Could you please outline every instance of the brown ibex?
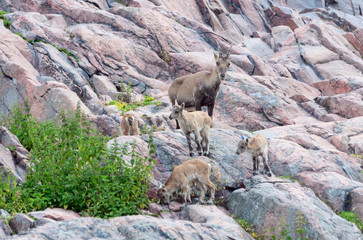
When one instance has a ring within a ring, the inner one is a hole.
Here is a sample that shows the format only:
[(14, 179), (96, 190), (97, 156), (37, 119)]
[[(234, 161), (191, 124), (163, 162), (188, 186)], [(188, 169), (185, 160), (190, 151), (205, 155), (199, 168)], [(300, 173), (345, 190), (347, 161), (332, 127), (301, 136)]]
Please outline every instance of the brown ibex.
[(211, 190), (211, 196), (208, 202), (212, 204), (215, 196), (215, 185), (211, 182), (209, 178), (211, 170), (211, 165), (201, 159), (191, 159), (175, 167), (174, 168), (169, 179), (167, 181), (165, 185), (160, 186), (157, 194), (159, 198), (163, 200), (164, 203), (169, 203), (171, 197), (173, 193), (179, 190), (183, 191), (184, 204), (186, 204), (187, 200), (191, 201), (190, 196), (190, 187), (191, 183), (196, 183), (197, 187), (199, 188), (200, 192), (199, 202), (203, 202), (207, 189)]
[(121, 130), (123, 135), (139, 135), (139, 131), (138, 122), (136, 116), (130, 113), (128, 113), (124, 115), (121, 122)]
[(258, 134), (251, 139), (251, 141), (249, 141), (248, 137), (246, 140), (242, 135), (242, 140), (238, 143), (238, 147), (236, 153), (238, 155), (246, 151), (251, 153), (252, 154), (253, 162), (253, 175), (255, 175), (259, 174), (259, 161), (258, 156), (262, 156), (264, 163), (265, 173), (269, 176), (273, 175), (272, 174), (271, 170), (268, 164), (268, 142), (266, 138), (262, 134)]
[[(173, 105), (176, 99), (179, 103), (184, 102), (185, 106), (188, 111), (201, 111), (203, 106), (208, 106), (208, 115), (212, 118), (215, 101), (216, 96), (220, 87), (221, 82), (225, 79), (228, 68), (230, 64), (230, 53), (232, 46), (232, 44), (225, 56), (224, 57), (222, 53), (218, 43), (218, 50), (219, 54), (214, 54), (216, 65), (212, 72), (205, 71), (201, 71), (196, 73), (180, 77), (174, 80), (168, 90), (168, 94), (172, 105)], [(179, 128), (178, 120), (177, 122), (177, 128)]]
[[(202, 153), (202, 149), (205, 156), (209, 155), (209, 132), (211, 123), (211, 119), (208, 114), (202, 111), (188, 112), (184, 110), (185, 105), (184, 102), (180, 105), (175, 100), (175, 104), (172, 108), (172, 111), (169, 117), (171, 119), (177, 119), (185, 136), (186, 136), (189, 149), (189, 155), (193, 157), (193, 149), (191, 143), (191, 133), (193, 133), (195, 137), (195, 141), (197, 145), (197, 150), (200, 156)], [(200, 138), (202, 138), (201, 143)]]

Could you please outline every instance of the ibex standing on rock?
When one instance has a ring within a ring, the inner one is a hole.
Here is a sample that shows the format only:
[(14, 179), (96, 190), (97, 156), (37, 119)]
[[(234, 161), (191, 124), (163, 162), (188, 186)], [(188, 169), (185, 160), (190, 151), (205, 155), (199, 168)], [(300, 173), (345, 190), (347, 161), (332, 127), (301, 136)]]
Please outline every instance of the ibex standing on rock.
[(272, 176), (272, 173), (267, 161), (268, 161), (268, 142), (266, 138), (261, 134), (258, 134), (251, 139), (251, 142), (247, 137), (246, 141), (242, 135), (242, 140), (238, 143), (238, 147), (236, 153), (238, 155), (246, 151), (246, 150), (252, 154), (253, 160), (253, 175), (255, 175), (259, 174), (259, 161), (258, 156), (262, 156), (264, 163), (265, 172), (268, 176)]
[(172, 112), (169, 117), (171, 119), (177, 119), (185, 136), (186, 136), (189, 149), (189, 155), (193, 157), (193, 149), (191, 143), (191, 133), (193, 133), (195, 137), (195, 142), (197, 145), (197, 150), (200, 156), (202, 153), (202, 149), (205, 156), (209, 155), (209, 132), (211, 123), (211, 119), (208, 114), (202, 111), (188, 112), (184, 110), (184, 105), (185, 107), (184, 101), (180, 106), (175, 100), (175, 104), (172, 108)]
[(182, 190), (184, 199), (184, 205), (187, 201), (191, 201), (190, 196), (190, 184), (195, 182), (200, 191), (200, 195), (199, 202), (203, 202), (207, 189), (211, 190), (211, 195), (210, 199), (208, 203), (212, 204), (215, 196), (215, 185), (211, 182), (209, 178), (211, 170), (211, 165), (201, 159), (191, 159), (175, 167), (174, 168), (170, 177), (167, 181), (166, 184), (161, 186), (158, 191), (158, 197), (163, 200), (164, 203), (168, 203), (173, 193), (179, 190)]
[(137, 120), (136, 116), (130, 113), (128, 113), (124, 115), (121, 122), (121, 130), (123, 135), (139, 135), (138, 121)]
[[(224, 57), (222, 53), (218, 43), (218, 49), (219, 55), (214, 53), (216, 64), (215, 68), (212, 72), (204, 71), (197, 72), (197, 73), (184, 76), (175, 79), (169, 88), (168, 92), (171, 104), (173, 105), (176, 99), (179, 103), (184, 102), (185, 106), (188, 111), (201, 111), (202, 106), (208, 106), (208, 115), (212, 118), (215, 101), (216, 96), (220, 87), (221, 82), (225, 79), (228, 68), (230, 64), (230, 52), (232, 45)], [(179, 128), (179, 125), (177, 121), (177, 128)]]

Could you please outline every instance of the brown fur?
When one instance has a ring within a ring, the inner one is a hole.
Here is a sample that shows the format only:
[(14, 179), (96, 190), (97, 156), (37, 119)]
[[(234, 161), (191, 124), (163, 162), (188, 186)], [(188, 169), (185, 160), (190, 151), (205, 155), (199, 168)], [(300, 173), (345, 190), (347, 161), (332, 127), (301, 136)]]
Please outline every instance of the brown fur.
[(182, 190), (184, 201), (185, 204), (187, 201), (191, 201), (190, 196), (190, 185), (195, 182), (200, 191), (200, 195), (199, 202), (203, 202), (207, 189), (211, 190), (211, 195), (210, 200), (207, 202), (212, 204), (215, 196), (215, 186), (209, 179), (211, 168), (210, 164), (201, 159), (191, 159), (175, 167), (174, 168), (170, 177), (167, 181), (165, 185), (162, 185), (158, 191), (158, 197), (162, 199), (164, 203), (168, 203), (170, 201), (170, 197), (175, 191)]
[(123, 135), (139, 135), (138, 121), (137, 120), (136, 116), (130, 113), (128, 113), (124, 115), (121, 122), (121, 130)]
[(244, 140), (240, 140), (236, 153), (238, 155), (246, 151), (250, 152), (252, 154), (253, 162), (253, 175), (255, 175), (259, 173), (259, 156), (263, 157), (265, 172), (269, 176), (273, 175), (272, 174), (271, 170), (268, 164), (268, 142), (266, 138), (261, 134), (259, 134), (255, 136), (249, 142), (249, 139)]
[[(174, 80), (168, 90), (168, 94), (172, 105), (173, 105), (176, 99), (179, 103), (184, 102), (185, 106), (188, 111), (202, 111), (201, 106), (208, 106), (208, 115), (212, 118), (215, 101), (216, 96), (220, 87), (221, 82), (225, 79), (226, 73), (230, 64), (230, 53), (231, 47), (227, 52), (226, 56), (222, 56), (222, 53), (218, 44), (219, 55), (214, 54), (216, 63), (215, 69), (211, 72), (206, 71), (202, 71), (192, 74), (180, 77)], [(179, 128), (179, 125), (177, 121), (177, 128)]]
[[(172, 112), (169, 117), (171, 119), (177, 119), (181, 127), (183, 132), (187, 139), (189, 150), (189, 155), (193, 157), (193, 149), (191, 143), (191, 133), (193, 133), (195, 137), (195, 141), (197, 145), (197, 150), (200, 156), (202, 153), (202, 149), (205, 156), (209, 155), (209, 132), (211, 123), (211, 119), (208, 114), (202, 111), (188, 112), (184, 110), (185, 103), (181, 103), (180, 107), (176, 101), (172, 109)], [(201, 142), (199, 141), (201, 137)]]

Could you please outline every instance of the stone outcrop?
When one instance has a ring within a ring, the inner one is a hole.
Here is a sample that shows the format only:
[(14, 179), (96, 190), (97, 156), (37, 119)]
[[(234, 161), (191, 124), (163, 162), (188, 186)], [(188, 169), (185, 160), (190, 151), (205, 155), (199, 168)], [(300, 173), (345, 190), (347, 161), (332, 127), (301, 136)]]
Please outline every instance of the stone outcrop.
[[(363, 120), (362, 92), (363, 86), (363, 50), (362, 1), (297, 1), (264, 1), (150, 0), (57, 0), (5, 0), (0, 3), (1, 10), (11, 12), (2, 16), (12, 24), (6, 27), (0, 19), (0, 115), (8, 116), (14, 104), (28, 102), (31, 114), (42, 121), (57, 119), (61, 110), (75, 110), (78, 104), (91, 120), (94, 127), (107, 136), (118, 136), (123, 112), (108, 102), (131, 96), (131, 100), (138, 101), (146, 94), (154, 97), (163, 104), (138, 108), (134, 112), (141, 126), (155, 125), (158, 131), (153, 134), (157, 149), (156, 162), (149, 196), (155, 198), (158, 186), (168, 178), (174, 166), (189, 159), (186, 141), (181, 131), (175, 129), (175, 122), (168, 119), (170, 104), (166, 89), (176, 77), (204, 70), (210, 71), (214, 66), (213, 54), (219, 44), (224, 52), (232, 43), (230, 67), (217, 95), (211, 132), (211, 156), (202, 158), (213, 165), (212, 180), (217, 185), (217, 201), (229, 206), (231, 211), (255, 226), (260, 233), (278, 225), (282, 216), (289, 224), (288, 229), (295, 235), (297, 211), (306, 219), (309, 239), (358, 239), (363, 237), (353, 225), (337, 216), (338, 211), (354, 211), (363, 220), (362, 192)], [(159, 209), (160, 219), (149, 216), (130, 216), (107, 220), (91, 218), (78, 218), (70, 220), (51, 214), (49, 219), (40, 212), (30, 231), (10, 239), (55, 239), (63, 234), (87, 238), (119, 238), (124, 235), (136, 237), (147, 236), (158, 238), (198, 238), (197, 231), (205, 238), (220, 239), (226, 238), (251, 239), (232, 219), (219, 208), (204, 206), (190, 206), (181, 211), (178, 204), (170, 205), (171, 213), (154, 203), (150, 208)], [(249, 154), (235, 155), (236, 147), (241, 135), (250, 137), (260, 132), (269, 139), (269, 160), (274, 175), (293, 179), (296, 183), (274, 178), (268, 180), (258, 177), (251, 178), (252, 160)], [(24, 181), (28, 165), (28, 152), (7, 129), (0, 127), (0, 168), (2, 172), (9, 171), (20, 182)], [(142, 156), (147, 154), (147, 136), (127, 136), (114, 139), (119, 144), (135, 141)], [(10, 234), (0, 221), (0, 237)], [(211, 229), (220, 228), (217, 235), (210, 235)], [(126, 93), (125, 85), (131, 86), (131, 93)], [(91, 232), (87, 230), (90, 225), (95, 226)], [(210, 217), (217, 214), (220, 220)]]

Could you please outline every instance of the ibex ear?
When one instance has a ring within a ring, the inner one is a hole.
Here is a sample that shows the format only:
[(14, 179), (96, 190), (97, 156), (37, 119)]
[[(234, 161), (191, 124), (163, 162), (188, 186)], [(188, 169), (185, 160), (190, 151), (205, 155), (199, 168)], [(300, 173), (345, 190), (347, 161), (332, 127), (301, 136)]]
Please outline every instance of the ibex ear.
[(185, 105), (184, 101), (181, 105), (182, 109), (184, 109)]
[(215, 60), (219, 59), (218, 58), (218, 56), (215, 52), (214, 54)]
[(174, 105), (178, 105), (177, 99), (175, 99), (175, 101)]
[(248, 137), (246, 140), (246, 143), (250, 142), (249, 141)]

